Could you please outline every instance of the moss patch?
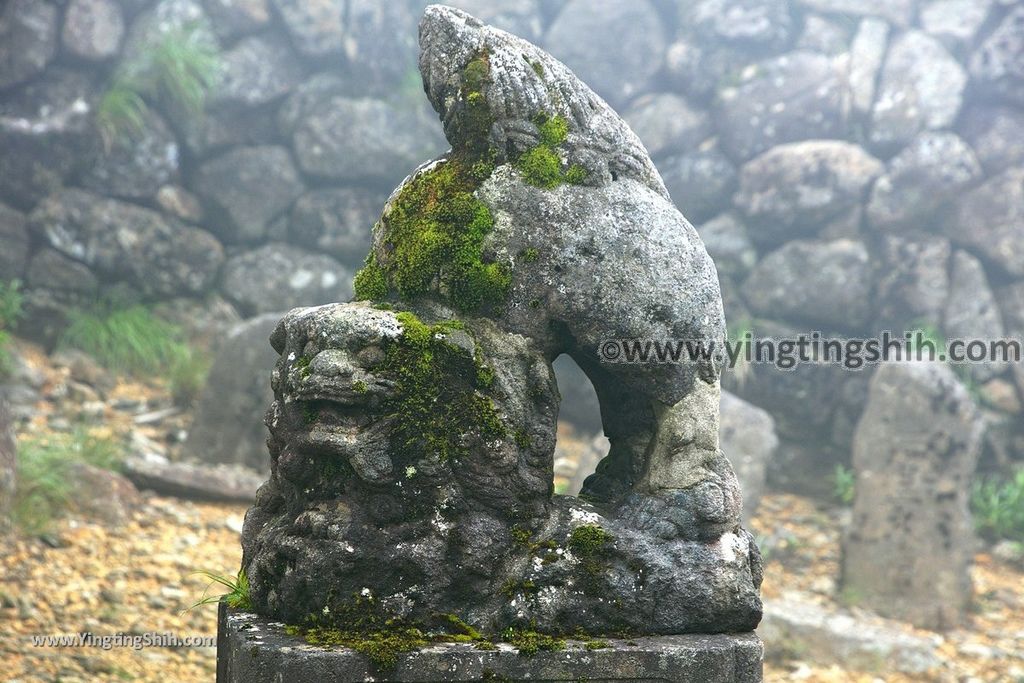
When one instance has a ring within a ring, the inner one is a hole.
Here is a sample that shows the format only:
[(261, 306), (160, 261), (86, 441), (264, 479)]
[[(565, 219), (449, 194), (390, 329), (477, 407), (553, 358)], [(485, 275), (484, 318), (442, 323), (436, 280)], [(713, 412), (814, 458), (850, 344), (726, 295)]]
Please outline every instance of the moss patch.
[(403, 335), (388, 344), (380, 371), (385, 376), (395, 381), (395, 393), (384, 405), (395, 421), (391, 445), (393, 457), (403, 464), (434, 456), (444, 462), (470, 454), (472, 444), (467, 442), (467, 435), (477, 434), (484, 439), (506, 439), (507, 431), (491, 399), (480, 391), (487, 388), (481, 381), (481, 375), (487, 376), (478, 362), (463, 349), (446, 340), (446, 334), (462, 327), (458, 321), (448, 321), (432, 325), (425, 324), (410, 312), (400, 312), (396, 316), (403, 327)]
[(578, 556), (590, 556), (602, 550), (605, 544), (614, 538), (599, 525), (590, 525), (582, 525), (574, 529), (570, 534), (567, 545)]
[(530, 657), (541, 651), (562, 651), (565, 647), (565, 639), (527, 629), (508, 628), (503, 632), (502, 639), (517, 648), (521, 655)]
[(584, 183), (588, 174), (580, 165), (573, 165), (563, 172), (561, 160), (556, 149), (566, 140), (568, 133), (568, 122), (561, 115), (549, 116), (542, 111), (533, 120), (538, 129), (538, 144), (525, 152), (516, 160), (515, 165), (527, 183), (548, 190), (564, 183), (579, 184)]
[(366, 259), (364, 267), (357, 272), (353, 282), (355, 299), (365, 301), (374, 301), (385, 299), (388, 295), (389, 287), (386, 274), (377, 262), (375, 256), (371, 253)]

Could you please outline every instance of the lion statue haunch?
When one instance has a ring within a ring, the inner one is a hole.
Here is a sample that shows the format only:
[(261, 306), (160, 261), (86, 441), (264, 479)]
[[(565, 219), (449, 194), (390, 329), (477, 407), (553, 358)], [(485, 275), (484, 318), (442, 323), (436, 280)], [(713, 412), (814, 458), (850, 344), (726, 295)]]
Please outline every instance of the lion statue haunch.
[[(281, 356), (273, 376), (275, 400), (267, 415), (273, 471), (245, 520), (243, 561), (257, 612), (293, 623), (315, 620), (350, 628), (353, 610), (371, 595), (375, 610), (409, 624), (427, 624), (438, 614), (454, 614), (487, 634), (518, 626), (553, 632), (661, 634), (750, 630), (760, 619), (761, 558), (750, 536), (739, 524), (741, 501), (736, 477), (718, 446), (719, 364), (715, 358), (663, 365), (607, 363), (597, 349), (607, 339), (684, 339), (717, 343), (725, 334), (716, 270), (693, 228), (672, 204), (643, 146), (620, 118), (561, 63), (527, 42), (492, 28), (455, 9), (431, 5), (420, 24), (420, 69), (428, 97), (441, 117), (452, 151), (418, 169), (393, 192), (374, 231), (374, 246), (355, 282), (358, 302), (294, 310), (278, 325), (271, 342)], [(561, 353), (570, 353), (596, 386), (611, 450), (577, 498), (553, 495), (552, 474), (558, 398), (550, 363)]]

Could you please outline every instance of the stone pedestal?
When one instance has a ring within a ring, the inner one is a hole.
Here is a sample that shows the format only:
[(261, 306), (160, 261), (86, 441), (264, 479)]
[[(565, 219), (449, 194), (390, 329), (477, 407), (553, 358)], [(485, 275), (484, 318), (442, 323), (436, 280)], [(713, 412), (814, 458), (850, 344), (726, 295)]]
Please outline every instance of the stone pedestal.
[(352, 650), (308, 646), (301, 638), (286, 634), (282, 624), (220, 606), (218, 631), (218, 683), (250, 683), (258, 681), (286, 681), (290, 683), (360, 681), (388, 681), (414, 683), (450, 681), (529, 681), (554, 682), (599, 681), (665, 682), (700, 681), (704, 683), (752, 683), (762, 681), (763, 645), (754, 633), (646, 637), (633, 640), (606, 640), (609, 647), (593, 650), (570, 640), (563, 651), (538, 653), (528, 658), (509, 645), (499, 644), (495, 650), (479, 650), (468, 644), (441, 644), (402, 654), (395, 668), (383, 673), (372, 668), (365, 656)]

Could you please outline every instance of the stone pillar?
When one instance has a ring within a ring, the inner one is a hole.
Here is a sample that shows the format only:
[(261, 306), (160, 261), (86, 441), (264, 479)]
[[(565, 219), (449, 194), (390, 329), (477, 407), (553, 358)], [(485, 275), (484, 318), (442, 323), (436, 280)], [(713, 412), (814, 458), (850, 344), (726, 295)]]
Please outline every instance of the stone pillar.
[(982, 423), (972, 397), (947, 365), (917, 362), (880, 365), (871, 383), (867, 406), (854, 435), (852, 464), (856, 472), (856, 493), (852, 522), (843, 542), (841, 586), (847, 599), (890, 617), (902, 619), (924, 628), (943, 629), (954, 627), (961, 619), (970, 601), (971, 585), (968, 571), (974, 545), (968, 502), (970, 485), (979, 455)]

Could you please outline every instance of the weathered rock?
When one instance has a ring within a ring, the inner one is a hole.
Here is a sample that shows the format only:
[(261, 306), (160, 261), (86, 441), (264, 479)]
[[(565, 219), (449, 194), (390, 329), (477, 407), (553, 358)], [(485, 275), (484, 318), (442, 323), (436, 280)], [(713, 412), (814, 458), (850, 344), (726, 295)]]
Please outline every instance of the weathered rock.
[(37, 289), (47, 289), (53, 291), (80, 294), (85, 298), (96, 293), (98, 289), (98, 281), (93, 273), (83, 263), (73, 260), (55, 249), (44, 247), (33, 255), (27, 269), (27, 281), (30, 287)]
[(971, 146), (985, 171), (990, 174), (996, 174), (1012, 166), (1024, 166), (1024, 114), (1016, 108), (986, 105), (971, 106), (965, 111), (959, 126), (960, 133)]
[(89, 60), (104, 60), (116, 56), (125, 32), (124, 18), (120, 5), (114, 0), (71, 0), (65, 11), (62, 33), (62, 41), (64, 48), (77, 57)]
[(57, 53), (58, 9), (54, 4), (45, 0), (9, 0), (0, 11), (0, 90), (30, 79), (40, 73)]
[(347, 0), (345, 21), (345, 38), (342, 44), (345, 60), (346, 80), (359, 86), (361, 91), (384, 97), (393, 96), (396, 89), (413, 90), (418, 103), (420, 90), (416, 85), (416, 25), (421, 4), (400, 2), (381, 3), (374, 0)]
[(124, 461), (123, 474), (140, 489), (148, 489), (162, 495), (168, 495), (190, 500), (250, 502), (254, 499), (263, 477), (260, 473), (238, 465), (223, 465), (211, 466), (180, 462), (171, 462), (163, 457), (151, 453), (142, 455), (131, 455)]
[(301, 197), (292, 208), (288, 223), (288, 235), (291, 241), (307, 248), (329, 254), (351, 268), (359, 268), (370, 245), (372, 228), (387, 197), (368, 190), (347, 187), (334, 189), (315, 190)]
[(110, 196), (131, 199), (152, 199), (161, 186), (173, 181), (177, 176), (179, 165), (179, 148), (174, 134), (157, 114), (150, 110), (145, 113), (141, 130), (128, 138), (115, 141), (97, 157), (95, 161), (83, 174), (81, 184), (88, 189)]
[(972, 46), (979, 32), (992, 10), (994, 0), (931, 0), (922, 7), (920, 13), (920, 25), (925, 32), (937, 38), (952, 49)]
[(311, 3), (300, 0), (270, 0), (282, 18), (295, 46), (304, 54), (311, 57), (322, 57), (341, 54), (345, 36), (345, 2), (341, 0), (326, 0), (322, 2)]
[[(7, 520), (13, 505), (16, 488), (16, 478), (17, 458), (13, 419), (10, 413), (6, 400), (0, 396), (0, 520)], [(0, 525), (5, 525), (6, 521), (0, 521)]]
[(916, 137), (888, 163), (886, 171), (873, 186), (867, 206), (867, 216), (871, 226), (877, 229), (894, 232), (906, 228), (926, 228), (938, 209), (959, 195), (982, 176), (981, 167), (971, 148), (959, 137), (950, 132), (925, 132)]
[(724, 150), (738, 161), (745, 161), (779, 144), (814, 138), (839, 138), (844, 131), (843, 102), (846, 97), (845, 86), (839, 75), (839, 69), (827, 56), (809, 51), (795, 51), (754, 64), (742, 71), (738, 85), (725, 88), (719, 94), (719, 114), (716, 119)]
[(274, 145), (280, 144), (273, 105), (266, 107), (247, 107), (240, 103), (209, 102), (202, 117), (177, 115), (172, 121), (185, 148), (197, 159), (208, 159), (235, 147)]
[[(646, 3), (623, 3), (612, 0), (570, 0), (561, 10), (549, 28), (542, 45), (595, 89), (597, 93), (614, 106), (620, 106), (636, 95), (644, 91), (661, 66), (666, 44), (662, 21), (655, 10)], [(623, 26), (629, 26), (632, 30), (622, 31)]]
[(840, 330), (857, 331), (869, 320), (872, 285), (871, 260), (863, 243), (846, 240), (836, 240), (829, 242), (792, 241), (761, 259), (743, 284), (743, 294), (752, 311), (760, 315), (816, 325), (828, 325)]
[(23, 305), (23, 314), (19, 327), (19, 334), (27, 338), (41, 343), (48, 348), (54, 346), (67, 325), (70, 312), (95, 303), (99, 290), (99, 282), (91, 270), (83, 264), (67, 257), (53, 249), (44, 246), (32, 256), (27, 268), (26, 279), (29, 287), (24, 296)]
[(342, 81), (323, 79), (312, 81), (299, 88), (282, 111), (280, 119), (283, 132), (291, 139), (299, 166), (308, 174), (319, 177), (345, 181), (391, 183), (397, 182), (413, 165), (443, 149), (435, 128), (419, 110), (387, 100), (344, 95), (346, 87)]
[(660, 160), (658, 166), (673, 201), (690, 220), (697, 222), (706, 220), (717, 214), (723, 206), (727, 206), (737, 185), (737, 171), (731, 161), (715, 147), (702, 149)]
[(704, 106), (712, 104), (716, 91), (722, 84), (734, 82), (743, 68), (755, 57), (733, 45), (726, 47), (707, 42), (700, 42), (700, 36), (687, 37), (677, 40), (668, 47), (665, 56), (665, 74), (670, 84), (694, 103)]
[(855, 111), (862, 115), (870, 113), (874, 102), (879, 73), (885, 57), (890, 30), (889, 24), (880, 19), (870, 17), (862, 20), (851, 44), (848, 73), (851, 103)]
[[(999, 308), (988, 282), (982, 264), (974, 257), (963, 251), (958, 251), (953, 255), (950, 282), (950, 295), (947, 301), (942, 327), (947, 340), (994, 340), (1003, 338), (1004, 331)], [(972, 378), (981, 383), (1003, 372), (1007, 368), (1005, 363), (987, 362), (971, 364), (966, 368)]]
[(856, 473), (856, 494), (851, 525), (843, 541), (842, 566), (842, 590), (857, 596), (859, 603), (883, 615), (906, 620), (924, 628), (947, 629), (959, 624), (970, 603), (971, 583), (968, 571), (973, 554), (973, 530), (968, 508), (969, 487), (979, 454), (983, 426), (969, 393), (948, 367), (937, 363), (903, 362), (882, 364), (873, 377), (868, 402), (853, 441), (853, 467)]
[(796, 48), (809, 50), (832, 56), (837, 56), (847, 51), (850, 47), (849, 27), (815, 14), (807, 14), (804, 20), (804, 28), (796, 44)]
[(825, 223), (860, 204), (873, 180), (883, 172), (883, 164), (856, 145), (840, 141), (816, 140), (778, 146), (748, 162), (741, 168), (739, 190), (733, 201), (745, 214), (751, 227), (751, 237), (760, 244), (774, 245), (791, 238), (813, 234)]
[(835, 14), (861, 16), (879, 16), (898, 26), (905, 27), (913, 21), (915, 10), (915, 0), (892, 0), (882, 3), (871, 0), (798, 0), (800, 4), (814, 11)]
[(160, 45), (167, 36), (175, 37), (187, 34), (198, 45), (214, 49), (218, 46), (212, 26), (200, 0), (159, 0), (154, 4), (150, 5), (136, 17), (130, 26), (124, 41), (120, 63), (125, 70), (125, 75), (129, 77), (145, 65), (146, 60), (141, 57), (154, 46)]
[(1019, 105), (1024, 103), (1024, 41), (1024, 7), (1015, 7), (1005, 16), (1000, 24), (985, 40), (970, 59), (970, 72), (972, 79), (984, 91), (1004, 98)]
[(750, 240), (747, 228), (733, 213), (724, 213), (698, 226), (697, 231), (715, 263), (717, 269), (721, 275), (741, 277), (747, 273), (757, 260), (757, 253)]
[(267, 313), (233, 326), (219, 342), (217, 351), (183, 448), (183, 454), (189, 459), (209, 464), (240, 464), (262, 473), (268, 472), (270, 462), (266, 452), (267, 431), (263, 423), (263, 416), (274, 397), (264, 369), (273, 365), (276, 355), (269, 343), (269, 338), (281, 317), (280, 313)]
[(761, 49), (776, 50), (784, 48), (791, 37), (792, 25), (788, 2), (781, 0), (701, 0), (690, 7), (690, 3), (680, 3), (680, 25), (692, 28), (703, 38), (710, 41), (736, 42), (743, 50), (749, 50), (754, 46)]
[(721, 447), (736, 472), (743, 495), (744, 519), (748, 521), (753, 518), (764, 491), (768, 464), (772, 459), (779, 444), (778, 438), (775, 433), (774, 420), (768, 412), (723, 390), (721, 400), (721, 420), (720, 429)]
[(155, 196), (156, 204), (164, 211), (186, 222), (196, 224), (201, 223), (203, 218), (202, 208), (198, 199), (182, 187), (177, 185), (166, 185), (159, 188)]
[(706, 113), (690, 106), (683, 98), (667, 93), (644, 95), (635, 101), (623, 116), (644, 144), (650, 154), (655, 158), (672, 153), (684, 153), (696, 151), (700, 145), (712, 132), (711, 123)]
[(252, 107), (266, 104), (287, 95), (302, 77), (303, 69), (285, 41), (280, 38), (253, 36), (241, 40), (221, 57), (222, 66), (217, 84), (211, 88), (211, 102), (237, 104)]
[(939, 41), (919, 31), (910, 30), (893, 39), (882, 70), (878, 92), (872, 111), (870, 139), (872, 144), (883, 150), (893, 150), (907, 144), (919, 133), (926, 130), (936, 130), (950, 127), (959, 113), (967, 78), (965, 71)]
[(352, 273), (332, 258), (285, 244), (271, 243), (256, 249), (233, 256), (225, 263), (221, 286), (222, 293), (246, 316), (284, 310), (302, 304), (313, 305), (348, 299), (352, 293)]
[(190, 344), (195, 348), (211, 351), (216, 351), (232, 329), (242, 320), (234, 306), (220, 296), (213, 293), (200, 298), (179, 297), (159, 302), (153, 306), (154, 314), (183, 330)]
[(0, 282), (7, 282), (21, 278), (25, 270), (29, 253), (29, 233), (26, 226), (26, 217), (20, 212), (0, 203), (0, 242), (3, 246), (0, 256)]
[(948, 268), (952, 249), (947, 239), (929, 237), (884, 236), (881, 242), (878, 272), (876, 286), (878, 304), (874, 326), (878, 331), (889, 330), (898, 335), (925, 322), (935, 324), (941, 320), (949, 290)]
[[(56, 68), (50, 70), (41, 78), (5, 94), (0, 104), (0, 147), (4, 152), (0, 166), (0, 198), (17, 208), (28, 211), (42, 198), (60, 186), (68, 176), (88, 165), (97, 147), (91, 121), (89, 99), (93, 86), (91, 80), (80, 73)], [(6, 12), (14, 9), (20, 3), (7, 3)]]
[[(1019, 282), (997, 290), (996, 298), (1001, 306), (1002, 318), (1007, 335), (1013, 336), (1024, 341), (1024, 282)], [(1011, 363), (1017, 387), (1021, 397), (1024, 397), (1024, 363)]]
[(186, 226), (148, 209), (114, 200), (106, 199), (82, 190), (66, 189), (44, 200), (29, 218), (33, 227), (56, 250), (87, 265), (105, 278), (127, 281), (145, 293), (167, 295), (204, 292), (212, 283), (223, 260), (222, 248), (213, 236), (199, 229)]
[(274, 218), (288, 210), (304, 189), (287, 149), (276, 146), (260, 146), (235, 149), (208, 161), (200, 167), (192, 183), (195, 191), (206, 203), (211, 225), (221, 238), (230, 242), (258, 243), (264, 239), (269, 225)]
[(996, 176), (955, 200), (952, 213), (945, 223), (945, 234), (955, 243), (973, 249), (984, 258), (1015, 277), (1024, 277), (1024, 254), (1019, 247), (1024, 236), (1024, 167), (1013, 167)]
[(220, 39), (229, 41), (244, 35), (252, 33), (267, 25), (271, 17), (269, 0), (204, 0), (204, 7), (215, 32)]
[(825, 666), (836, 666), (865, 671), (881, 671), (920, 675), (938, 668), (944, 661), (935, 653), (942, 639), (938, 636), (910, 635), (902, 624), (828, 608), (799, 594), (786, 594), (782, 597), (765, 601), (765, 617), (758, 631), (770, 651), (795, 653), (803, 661)]
[(72, 484), (69, 495), (69, 506), (76, 513), (111, 526), (121, 526), (129, 520), (133, 512), (141, 506), (142, 498), (135, 486), (126, 477), (113, 471), (99, 468), (83, 462), (74, 462), (69, 465), (67, 475)]

